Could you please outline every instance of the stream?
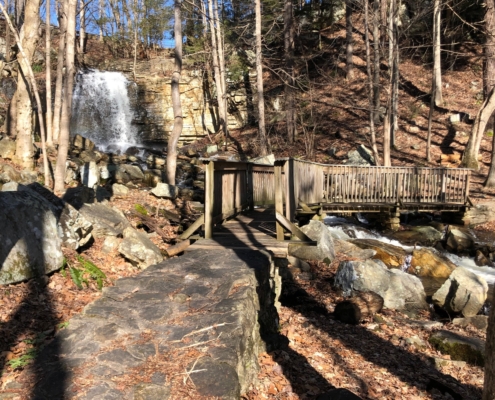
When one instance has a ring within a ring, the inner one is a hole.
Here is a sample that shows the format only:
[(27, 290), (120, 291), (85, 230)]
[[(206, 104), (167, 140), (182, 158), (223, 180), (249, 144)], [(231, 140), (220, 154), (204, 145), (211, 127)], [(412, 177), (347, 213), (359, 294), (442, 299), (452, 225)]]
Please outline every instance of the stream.
[[(358, 214), (356, 218), (348, 218), (333, 216), (326, 217), (324, 221), (333, 236), (343, 240), (360, 239), (372, 239), (404, 249), (409, 255), (406, 259), (406, 263), (410, 262), (414, 248), (418, 249), (425, 246), (409, 246), (402, 243), (397, 240), (386, 237), (387, 233), (377, 229), (363, 216)], [(474, 257), (461, 256), (445, 251), (439, 252), (451, 261), (457, 266), (463, 267), (482, 277), (487, 281), (489, 288), (489, 292), (488, 299), (492, 295), (495, 284), (495, 268), (489, 265), (479, 266), (474, 262)], [(468, 232), (475, 240), (475, 246), (478, 248), (484, 245), (492, 246), (495, 241), (495, 232), (477, 232), (470, 228)], [(423, 284), (427, 296), (432, 296), (446, 280), (427, 277), (419, 277)], [(409, 265), (403, 265), (401, 269), (406, 270)], [(401, 225), (402, 227), (407, 229), (407, 225)], [(436, 251), (431, 246), (429, 249)], [(409, 219), (408, 222), (415, 223)]]

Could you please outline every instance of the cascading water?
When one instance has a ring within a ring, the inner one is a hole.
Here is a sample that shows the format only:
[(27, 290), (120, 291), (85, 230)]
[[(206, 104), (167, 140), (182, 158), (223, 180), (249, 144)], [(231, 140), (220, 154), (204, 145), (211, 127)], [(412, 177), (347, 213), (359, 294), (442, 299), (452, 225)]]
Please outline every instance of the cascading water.
[(78, 73), (73, 97), (71, 127), (72, 135), (78, 134), (93, 141), (101, 151), (119, 151), (124, 152), (128, 147), (140, 145), (137, 135), (137, 130), (131, 124), (133, 116), (128, 93), (128, 88), (132, 83), (127, 80), (124, 75), (118, 72), (105, 72), (93, 70)]
[[(412, 259), (411, 254), (414, 248), (418, 249), (421, 246), (409, 246), (402, 244), (396, 240), (390, 239), (377, 233), (356, 225), (349, 219), (332, 216), (325, 218), (325, 222), (333, 236), (343, 240), (356, 239), (372, 239), (403, 248), (408, 254), (406, 257), (405, 264), (400, 268), (406, 271)], [(482, 276), (491, 287), (495, 287), (495, 269), (490, 266), (477, 266), (473, 258), (463, 256), (463, 257), (446, 252), (442, 253), (456, 265), (464, 267), (477, 275)]]

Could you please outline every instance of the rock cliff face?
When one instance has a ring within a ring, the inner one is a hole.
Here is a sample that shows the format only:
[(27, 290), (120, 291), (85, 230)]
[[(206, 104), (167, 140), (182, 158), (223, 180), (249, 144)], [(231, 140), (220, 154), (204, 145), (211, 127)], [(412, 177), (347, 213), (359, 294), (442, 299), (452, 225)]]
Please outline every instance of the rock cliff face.
[[(134, 79), (132, 60), (107, 61), (102, 65), (94, 65), (101, 70), (123, 72), (129, 80), (136, 82), (129, 87), (131, 102), (134, 113), (133, 123), (138, 127), (139, 135), (143, 141), (166, 141), (173, 127), (173, 114), (171, 100), (171, 88), (170, 83), (174, 65), (172, 51), (158, 58), (138, 62)], [(206, 71), (184, 64), (180, 86), (181, 98), (184, 120), (183, 132), (180, 140), (181, 144), (186, 144), (210, 134), (218, 132), (218, 111), (216, 105), (216, 96), (213, 85), (208, 80)], [(247, 78), (244, 83), (229, 82), (228, 107), (229, 112), (228, 125), (230, 129), (238, 128), (247, 124), (248, 119), (253, 116), (248, 115), (248, 99), (245, 93), (251, 93), (250, 82)]]

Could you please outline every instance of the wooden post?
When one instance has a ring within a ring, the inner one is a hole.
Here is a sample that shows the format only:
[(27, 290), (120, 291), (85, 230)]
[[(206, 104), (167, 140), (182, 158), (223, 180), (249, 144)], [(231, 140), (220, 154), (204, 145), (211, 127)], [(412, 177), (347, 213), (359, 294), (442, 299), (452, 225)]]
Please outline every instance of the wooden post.
[(294, 191), (294, 163), (291, 157), (284, 165), (285, 172), (286, 186), (285, 200), (286, 208), (286, 218), (290, 221), (294, 221), (296, 206), (296, 201)]
[(254, 164), (250, 163), (246, 165), (246, 174), (247, 194), (249, 212), (254, 210), (254, 187), (253, 182), (254, 180), (253, 165)]
[[(283, 191), (282, 168), (285, 161), (275, 161), (274, 169), (275, 191), (275, 209), (276, 213), (283, 215)], [(281, 223), (277, 219), (276, 224), (276, 228), (277, 240), (282, 241), (284, 240), (284, 229)]]
[(209, 239), (212, 238), (213, 225), (214, 199), (214, 161), (206, 161), (205, 164), (206, 165), (205, 172), (205, 235), (205, 239)]
[(466, 184), (465, 193), (465, 197), (464, 201), (465, 205), (467, 203), (469, 199), (470, 181), (471, 175), (471, 171), (467, 171)]

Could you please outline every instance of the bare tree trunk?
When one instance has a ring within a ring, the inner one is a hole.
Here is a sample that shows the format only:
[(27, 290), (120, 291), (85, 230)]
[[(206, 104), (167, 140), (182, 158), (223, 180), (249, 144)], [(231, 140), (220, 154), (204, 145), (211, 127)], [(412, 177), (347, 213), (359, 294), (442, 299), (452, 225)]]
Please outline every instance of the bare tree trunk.
[(212, 0), (208, 0), (208, 16), (210, 27), (210, 31), (212, 46), (212, 60), (214, 72), (216, 88), (218, 103), (218, 109), (220, 118), (220, 125), (225, 139), (227, 136), (227, 122), (224, 117), (226, 113), (224, 109), (224, 102), (220, 100), (222, 100), (224, 96), (220, 71), (218, 53), (217, 40), (215, 30), (215, 24), (213, 10), (213, 5)]
[(51, 62), (51, 16), (50, 18), (51, 10), (51, 0), (46, 0), (46, 40), (45, 44), (46, 56), (46, 126), (47, 134), (46, 141), (48, 146), (53, 146), (52, 115), (52, 95)]
[(293, 6), (291, 0), (284, 0), (284, 49), (286, 76), (284, 80), (285, 103), (286, 113), (286, 120), (288, 143), (294, 143), (296, 136), (295, 100), (294, 63), (294, 43), (293, 12)]
[(432, 80), (432, 90), (431, 95), (430, 106), (428, 122), (427, 147), (426, 145), (426, 158), (428, 162), (431, 162), (431, 135), (433, 114), (435, 106), (435, 96), (436, 88), (435, 75), (433, 75)]
[(399, 20), (400, 0), (391, 0), (392, 38), (393, 38), (392, 49), (392, 54), (391, 63), (392, 67), (391, 80), (391, 121), (390, 119), (391, 127), (390, 135), (391, 139), (391, 147), (395, 146), (396, 133), (398, 129), (398, 114), (399, 92), (399, 60), (400, 56), (399, 47), (399, 26), (398, 22)]
[[(5, 60), (8, 64), (11, 60), (10, 54), (11, 52), (11, 48), (10, 31), (9, 29), (5, 29)], [(8, 14), (10, 5), (10, 1), (9, 0), (5, 0), (5, 10), (6, 8)]]
[(264, 96), (263, 79), (262, 54), (261, 22), (261, 0), (255, 0), (255, 12), (256, 16), (255, 27), (256, 49), (256, 63), (257, 81), (258, 103), (258, 120), (261, 156), (265, 156), (269, 153), (265, 124)]
[(380, 94), (381, 90), (380, 83), (380, 28), (379, 24), (380, 18), (380, 5), (379, 0), (374, 0), (373, 7), (373, 46), (374, 50), (373, 65), (373, 95), (374, 117), (374, 123), (377, 124), (380, 122), (380, 115), (379, 111), (380, 105)]
[[(485, 31), (486, 39), (484, 47), (485, 56), (484, 65), (484, 89), (485, 93), (488, 93), (495, 88), (495, 0), (486, 0), (485, 3), (486, 8), (485, 19)], [(491, 163), (487, 179), (484, 186), (487, 188), (495, 187), (495, 135), (493, 135)], [(494, 118), (492, 113), (488, 123), (490, 129), (494, 130), (493, 122)], [(495, 383), (492, 378), (491, 388), (492, 398), (494, 397), (495, 391)]]
[(86, 20), (85, 15), (86, 11), (85, 6), (85, 2), (84, 0), (80, 0), (80, 13), (79, 17), (80, 19), (79, 40), (79, 49), (81, 54), (83, 55), (85, 51), (85, 43), (86, 35), (85, 28)]
[(434, 62), (433, 73), (436, 84), (435, 97), (435, 106), (442, 106), (443, 104), (442, 88), (441, 67), (441, 37), (440, 33), (441, 25), (441, 0), (434, 0), (433, 23), (434, 46), (433, 47)]
[(26, 5), (26, 0), (13, 0), (15, 1), (14, 6), (15, 4), (15, 24), (17, 29), (20, 30), (24, 22), (24, 13)]
[[(486, 8), (485, 17), (485, 35), (483, 69), (483, 87), (484, 97), (486, 98), (495, 84), (495, 10), (494, 12), (495, 4), (495, 0), (486, 0), (484, 4)], [(495, 117), (492, 115), (487, 125), (487, 130), (495, 131)]]
[(492, 295), (491, 308), (489, 317), (488, 326), (486, 337), (485, 360), (485, 365), (484, 374), (485, 374), (483, 391), (482, 400), (491, 400), (495, 399), (495, 327), (495, 294)]
[(182, 64), (182, 30), (181, 7), (181, 0), (175, 0), (174, 5), (174, 27), (175, 49), (175, 63), (171, 83), (172, 100), (174, 116), (174, 124), (173, 129), (168, 141), (167, 154), (167, 182), (171, 185), (175, 185), (176, 166), (177, 158), (177, 149), (178, 141), (182, 132), (183, 124), (183, 118), (181, 104), (179, 83), (180, 83)]
[(223, 103), (223, 114), (221, 117), (224, 121), (224, 136), (226, 141), (228, 138), (228, 117), (227, 96), (226, 77), (226, 73), (224, 51), (224, 47), (223, 30), (220, 22), (218, 8), (219, 10), (218, 0), (213, 0), (214, 4), (213, 12), (214, 14), (215, 23), (218, 49), (219, 69), (221, 85), (222, 85), (222, 96), (218, 101)]
[(352, 4), (353, 0), (346, 0), (346, 78), (349, 80), (353, 80), (354, 75), (353, 67), (354, 69), (353, 60), (353, 36), (352, 13), (353, 15), (352, 8)]
[[(30, 81), (31, 88), (36, 100), (38, 119), (39, 119), (44, 165), (44, 169), (45, 185), (50, 186), (50, 178), (47, 160), (45, 137), (43, 114), (41, 101), (37, 84), (30, 62), (34, 53), (39, 36), (37, 27), (39, 24), (39, 14), (40, 0), (36, 0), (27, 2), (25, 10), (25, 22), (21, 31), (22, 42), (18, 35), (4, 7), (0, 3), (0, 8), (8, 25), (15, 37), (19, 52), (18, 60), (21, 67), (22, 76), (18, 84), (24, 86), (24, 91), (27, 95), (21, 92), (17, 99), (27, 99), (29, 102), (28, 107), (32, 107), (30, 97), (26, 87), (26, 78)], [(31, 117), (29, 114), (29, 120), (17, 120), (17, 136), (16, 157), (18, 157), (17, 151), (20, 149), (26, 153), (20, 155), (26, 155), (30, 158), (21, 159), (21, 164), (28, 168), (32, 168), (33, 164), (32, 158), (33, 154), (32, 138), (33, 128)], [(21, 133), (19, 131), (20, 126), (27, 130)], [(20, 104), (27, 110), (25, 103)], [(19, 112), (19, 101), (16, 107)], [(22, 147), (19, 147), (19, 142), (22, 142)], [(18, 111), (17, 116), (20, 116)]]
[[(33, 141), (34, 129), (32, 121), (33, 111), (34, 106), (31, 99), (31, 89), (38, 102), (39, 94), (33, 72), (30, 65), (39, 37), (39, 33), (38, 28), (40, 23), (39, 16), (40, 0), (29, 0), (24, 7), (25, 14), (19, 18), (24, 21), (19, 35), (12, 24), (5, 8), (0, 4), (1, 10), (15, 38), (19, 50), (18, 57), (18, 61), (21, 68), (17, 89), (13, 100), (16, 100), (16, 151), (15, 160), (22, 166), (29, 169), (33, 169), (33, 158), (34, 154)], [(39, 101), (37, 105), (43, 144), (45, 138), (44, 125), (42, 113), (41, 102)]]
[(63, 75), (66, 42), (67, 18), (64, 6), (62, 2), (59, 2), (58, 7), (59, 31), (59, 43), (57, 65), (56, 79), (54, 103), (53, 118), (53, 122), (52, 126), (53, 132), (53, 142), (58, 143), (60, 132), (60, 121), (62, 105)]
[(77, 0), (68, 0), (66, 4), (67, 19), (66, 48), (66, 61), (64, 85), (64, 97), (61, 118), (59, 143), (55, 175), (55, 184), (54, 191), (57, 193), (63, 193), (65, 190), (64, 180), (65, 181), (66, 164), (69, 147), (70, 131), (70, 124), (72, 100), (74, 78), (75, 72), (75, 52), (76, 30), (76, 16)]
[(495, 108), (495, 87), (490, 93), (489, 97), (485, 100), (475, 119), (471, 134), (464, 153), (461, 163), (462, 167), (472, 168), (477, 170), (479, 169), (478, 156), (482, 138), (487, 124)]
[(99, 3), (99, 17), (100, 21), (99, 26), (99, 41), (102, 42), (103, 42), (103, 25), (104, 7), (104, 0), (100, 0)]
[(376, 165), (380, 165), (378, 150), (377, 151), (376, 137), (374, 119), (374, 106), (373, 95), (374, 91), (373, 78), (371, 68), (371, 56), (369, 36), (369, 8), (367, 0), (363, 0), (365, 13), (365, 36), (366, 58), (368, 81), (369, 90), (368, 93), (369, 105), (370, 127), (371, 143)]

